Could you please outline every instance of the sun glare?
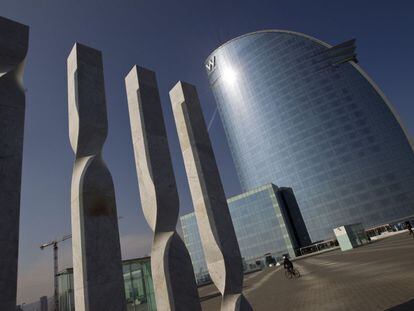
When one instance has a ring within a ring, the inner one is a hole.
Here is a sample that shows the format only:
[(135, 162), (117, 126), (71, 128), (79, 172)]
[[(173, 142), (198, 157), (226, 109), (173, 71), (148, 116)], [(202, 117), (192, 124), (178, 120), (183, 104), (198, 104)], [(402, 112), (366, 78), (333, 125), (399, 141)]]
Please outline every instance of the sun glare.
[(231, 68), (224, 68), (222, 76), (224, 81), (229, 84), (234, 84), (237, 79), (237, 73)]

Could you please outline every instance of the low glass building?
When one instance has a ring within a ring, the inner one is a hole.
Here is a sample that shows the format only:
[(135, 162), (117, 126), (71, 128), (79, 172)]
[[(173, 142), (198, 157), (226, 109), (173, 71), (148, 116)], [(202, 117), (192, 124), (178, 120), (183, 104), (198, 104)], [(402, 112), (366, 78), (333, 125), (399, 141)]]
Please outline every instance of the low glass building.
[(73, 277), (73, 268), (69, 268), (59, 272), (58, 277), (59, 300), (59, 311), (75, 311), (74, 297), (73, 288), (74, 284)]
[[(123, 261), (123, 270), (125, 285), (125, 292), (127, 303), (127, 311), (156, 311), (156, 306), (151, 270), (150, 257), (143, 257), (145, 258), (132, 259)], [(58, 274), (59, 294), (59, 311), (75, 311), (73, 288), (73, 268), (64, 270)]]
[[(310, 244), (310, 239), (308, 234), (292, 191), (290, 188), (279, 188), (271, 183), (241, 194), (227, 200), (241, 254), (244, 260), (245, 267), (262, 259), (269, 254), (277, 258), (286, 253), (295, 258), (295, 249)], [(196, 220), (195, 213), (190, 213), (180, 218), (185, 243), (190, 253), (195, 275), (198, 283), (202, 283), (210, 278), (209, 276)]]

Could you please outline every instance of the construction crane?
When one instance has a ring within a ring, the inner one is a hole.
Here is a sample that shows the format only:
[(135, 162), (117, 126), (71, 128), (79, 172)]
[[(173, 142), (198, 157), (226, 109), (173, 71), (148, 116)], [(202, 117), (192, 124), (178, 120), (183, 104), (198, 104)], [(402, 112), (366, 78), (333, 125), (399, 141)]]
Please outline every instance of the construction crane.
[[(59, 243), (72, 238), (72, 234), (64, 235), (61, 239), (57, 240), (50, 241), (41, 245), (40, 248), (42, 250), (46, 248), (46, 247), (53, 246), (54, 266), (54, 299), (55, 311), (59, 311), (59, 307), (58, 278), (58, 243)], [(123, 217), (119, 215), (118, 220), (124, 219), (123, 218)]]
[(50, 246), (53, 246), (54, 266), (54, 300), (55, 310), (57, 311), (59, 310), (58, 285), (58, 243), (62, 242), (71, 238), (72, 236), (73, 235), (69, 234), (64, 236), (61, 239), (50, 241), (41, 245), (40, 248), (42, 250)]

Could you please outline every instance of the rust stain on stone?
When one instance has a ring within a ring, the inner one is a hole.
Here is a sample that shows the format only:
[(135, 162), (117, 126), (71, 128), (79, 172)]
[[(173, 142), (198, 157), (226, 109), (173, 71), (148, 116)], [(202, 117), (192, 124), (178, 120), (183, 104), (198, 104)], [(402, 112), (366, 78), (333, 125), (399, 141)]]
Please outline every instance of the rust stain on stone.
[(88, 215), (93, 216), (99, 217), (100, 216), (109, 216), (114, 215), (114, 207), (110, 204), (106, 198), (99, 198), (95, 200), (91, 206), (87, 211)]

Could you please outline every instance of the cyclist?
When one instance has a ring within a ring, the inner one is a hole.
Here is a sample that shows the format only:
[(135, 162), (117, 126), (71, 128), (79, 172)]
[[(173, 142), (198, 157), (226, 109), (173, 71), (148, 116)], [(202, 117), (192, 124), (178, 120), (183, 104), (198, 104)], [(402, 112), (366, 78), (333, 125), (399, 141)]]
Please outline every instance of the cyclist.
[(284, 260), (283, 264), (284, 268), (285, 269), (286, 269), (291, 273), (293, 273), (293, 263), (289, 260), (288, 256), (283, 256)]
[(414, 236), (413, 228), (410, 222), (408, 221), (406, 221), (405, 226), (406, 229), (408, 229), (410, 235), (413, 235), (414, 238)]

